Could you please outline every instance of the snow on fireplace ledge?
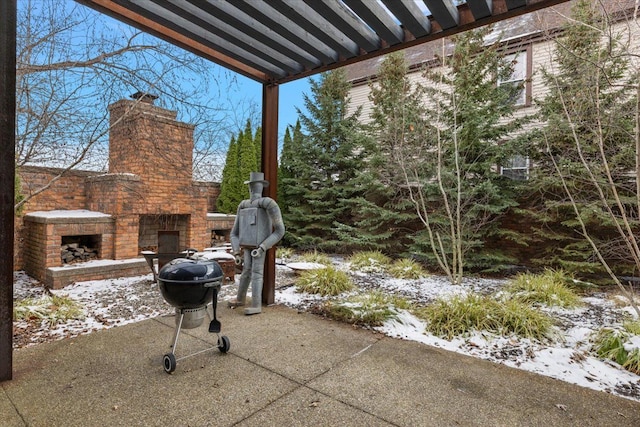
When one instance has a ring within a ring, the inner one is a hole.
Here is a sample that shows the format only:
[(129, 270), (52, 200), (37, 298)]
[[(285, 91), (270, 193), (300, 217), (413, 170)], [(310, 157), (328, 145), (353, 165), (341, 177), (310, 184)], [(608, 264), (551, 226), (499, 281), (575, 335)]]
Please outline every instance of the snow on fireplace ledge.
[(80, 209), (82, 210), (62, 210), (40, 211), (30, 212), (25, 215), (30, 217), (47, 219), (56, 218), (70, 219), (83, 218), (111, 218), (111, 215), (95, 211), (86, 210)]

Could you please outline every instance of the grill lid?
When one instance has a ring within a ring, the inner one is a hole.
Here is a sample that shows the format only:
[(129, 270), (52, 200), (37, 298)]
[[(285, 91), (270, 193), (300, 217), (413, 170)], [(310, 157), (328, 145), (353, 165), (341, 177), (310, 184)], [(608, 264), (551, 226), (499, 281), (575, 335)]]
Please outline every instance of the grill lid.
[(201, 283), (210, 282), (223, 279), (223, 272), (218, 263), (213, 260), (200, 259), (196, 260), (184, 258), (177, 258), (164, 265), (159, 273), (159, 278), (165, 282), (184, 283)]

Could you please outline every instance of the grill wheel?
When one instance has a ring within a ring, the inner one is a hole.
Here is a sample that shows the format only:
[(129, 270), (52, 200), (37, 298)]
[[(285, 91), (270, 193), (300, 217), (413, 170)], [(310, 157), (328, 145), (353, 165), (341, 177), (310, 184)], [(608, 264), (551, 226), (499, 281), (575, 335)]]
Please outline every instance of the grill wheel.
[(175, 371), (177, 364), (175, 356), (173, 353), (168, 353), (163, 356), (163, 365), (165, 372), (170, 374), (171, 373)]

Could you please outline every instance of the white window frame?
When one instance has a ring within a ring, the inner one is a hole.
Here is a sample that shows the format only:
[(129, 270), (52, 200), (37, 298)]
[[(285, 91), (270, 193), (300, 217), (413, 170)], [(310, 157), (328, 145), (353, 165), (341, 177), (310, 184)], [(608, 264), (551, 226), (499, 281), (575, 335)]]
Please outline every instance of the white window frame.
[[(500, 166), (500, 174), (512, 180), (525, 181), (529, 180), (530, 160), (528, 156), (516, 155), (509, 159), (506, 166)], [(519, 171), (524, 171), (524, 174), (520, 174)]]
[(514, 106), (524, 106), (528, 105), (528, 98), (527, 94), (528, 90), (527, 83), (529, 66), (529, 57), (530, 49), (525, 49), (519, 51), (507, 54), (504, 57), (506, 61), (513, 63), (513, 71), (511, 77), (506, 80), (499, 80), (497, 85), (510, 84), (518, 84), (522, 86), (520, 94), (517, 96)]

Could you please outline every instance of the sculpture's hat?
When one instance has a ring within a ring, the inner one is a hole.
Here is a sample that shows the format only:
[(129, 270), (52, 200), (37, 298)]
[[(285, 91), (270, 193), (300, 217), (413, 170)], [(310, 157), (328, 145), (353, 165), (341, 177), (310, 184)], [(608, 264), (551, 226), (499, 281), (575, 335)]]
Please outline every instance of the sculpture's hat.
[(249, 180), (244, 182), (244, 184), (257, 183), (261, 183), (265, 186), (263, 187), (267, 187), (269, 186), (269, 182), (265, 180), (264, 179), (264, 173), (260, 172), (250, 172), (250, 178)]

